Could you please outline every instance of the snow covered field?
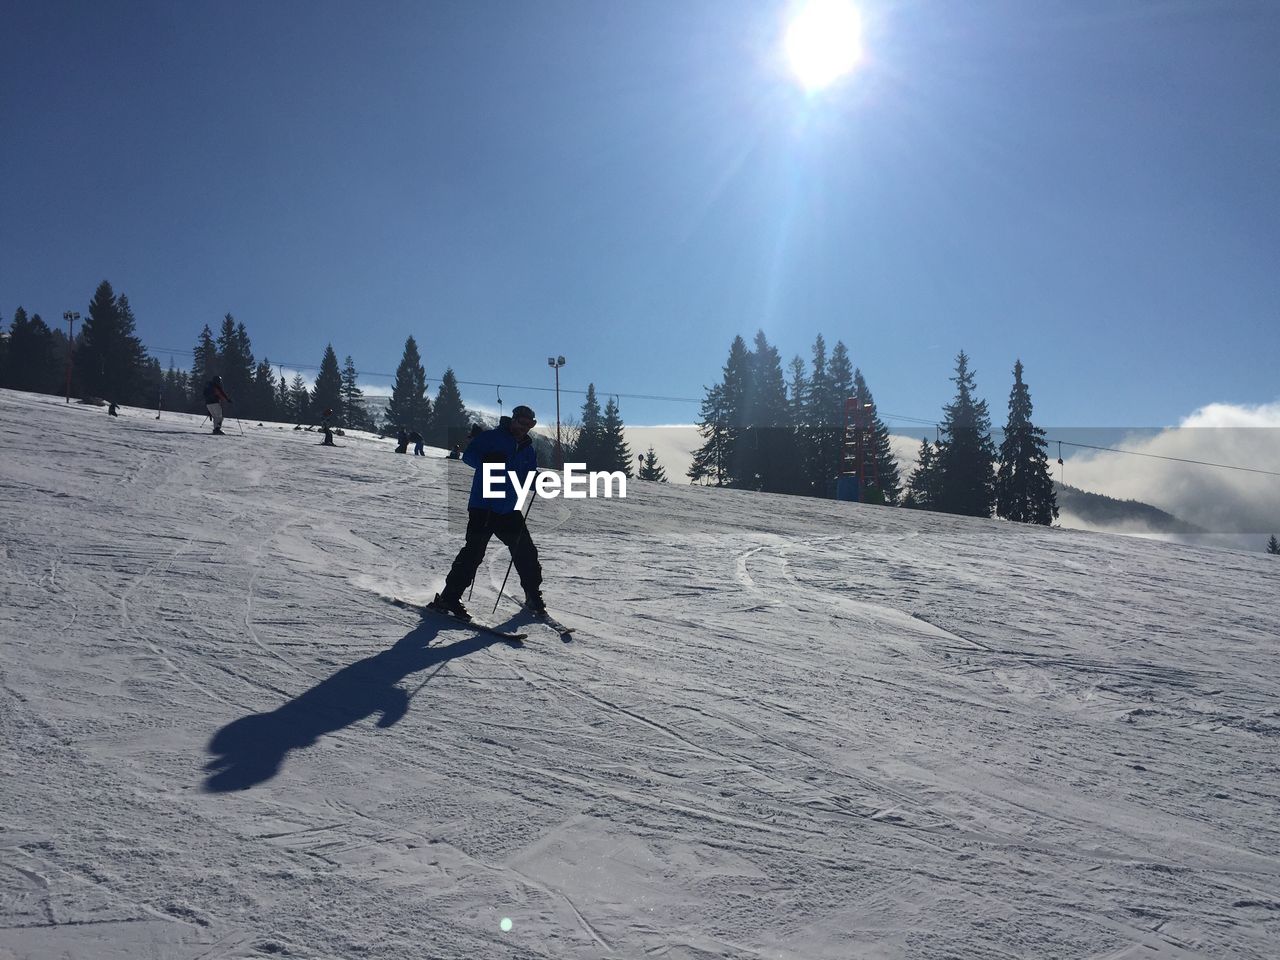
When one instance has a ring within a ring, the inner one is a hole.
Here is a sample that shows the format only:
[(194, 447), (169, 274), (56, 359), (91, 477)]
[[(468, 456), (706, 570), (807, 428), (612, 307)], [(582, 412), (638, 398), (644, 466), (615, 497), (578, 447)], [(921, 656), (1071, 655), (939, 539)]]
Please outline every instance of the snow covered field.
[[(459, 543), (447, 524), (447, 484), (465, 485), (470, 471), (455, 462), (392, 455), (391, 444), (351, 436), (325, 450), (315, 434), (252, 425), (212, 438), (198, 418), (125, 409), (120, 420), (48, 397), (0, 393), (0, 958), (787, 958), (1273, 958), (1280, 954), (1280, 570), (1276, 558), (803, 499), (634, 483), (628, 501), (539, 501), (529, 521), (543, 554), (550, 608), (580, 630), (569, 644), (538, 623), (522, 648), (406, 613), (381, 598), (430, 599)], [(476, 585), (472, 611), (488, 615), (507, 562), (496, 543)]]

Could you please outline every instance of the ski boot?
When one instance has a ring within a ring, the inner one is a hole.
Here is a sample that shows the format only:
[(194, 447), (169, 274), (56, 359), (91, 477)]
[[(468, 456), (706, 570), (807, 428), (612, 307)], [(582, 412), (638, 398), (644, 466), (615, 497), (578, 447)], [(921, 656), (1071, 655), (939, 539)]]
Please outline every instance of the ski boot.
[(471, 621), (471, 616), (459, 598), (447, 599), (438, 593), (433, 600), (425, 606), (429, 610), (465, 621)]
[(527, 611), (536, 617), (546, 617), (548, 612), (546, 605), (540, 591), (526, 592), (524, 605)]

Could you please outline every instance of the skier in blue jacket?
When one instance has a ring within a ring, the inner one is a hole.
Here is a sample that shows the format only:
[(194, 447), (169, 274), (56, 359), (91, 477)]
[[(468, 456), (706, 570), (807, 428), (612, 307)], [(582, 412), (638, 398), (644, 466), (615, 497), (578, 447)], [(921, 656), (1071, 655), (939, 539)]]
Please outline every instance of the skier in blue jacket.
[[(477, 434), (462, 455), (463, 461), (475, 470), (469, 502), (465, 543), (455, 559), (446, 580), (444, 590), (428, 605), (429, 609), (464, 619), (471, 619), (461, 600), (462, 594), (472, 582), (485, 554), (490, 537), (495, 535), (509, 548), (524, 591), (526, 607), (535, 614), (545, 614), (546, 608), (541, 593), (542, 573), (537, 550), (529, 534), (524, 516), (517, 507), (517, 494), (507, 474), (514, 473), (523, 485), (537, 470), (537, 456), (528, 433), (537, 422), (532, 408), (521, 405), (513, 408), (511, 417), (503, 417), (496, 428)], [(484, 467), (486, 463), (502, 464), (503, 484), (495, 484), (502, 492), (498, 497), (484, 497)]]

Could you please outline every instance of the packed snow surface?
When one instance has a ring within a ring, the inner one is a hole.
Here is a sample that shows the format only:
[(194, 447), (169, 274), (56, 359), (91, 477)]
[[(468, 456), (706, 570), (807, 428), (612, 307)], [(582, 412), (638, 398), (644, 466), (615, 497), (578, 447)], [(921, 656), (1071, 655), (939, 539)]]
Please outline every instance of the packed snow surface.
[[(1280, 562), (1277, 558), (823, 501), (632, 482), (627, 500), (537, 500), (530, 521), (545, 564), (549, 606), (577, 631), (569, 643), (504, 600), (495, 616), (531, 634), (523, 648), (394, 607), (385, 598), (430, 599), (461, 540), (446, 518), (461, 507), (470, 470), (441, 456), (394, 456), (391, 443), (352, 435), (325, 449), (316, 433), (228, 420), (228, 437), (211, 437), (199, 418), (124, 408), (121, 419), (52, 398), (0, 392), (0, 958), (668, 958), (1273, 958), (1280, 955)], [(476, 583), (472, 611), (489, 615), (508, 554), (495, 543)]]

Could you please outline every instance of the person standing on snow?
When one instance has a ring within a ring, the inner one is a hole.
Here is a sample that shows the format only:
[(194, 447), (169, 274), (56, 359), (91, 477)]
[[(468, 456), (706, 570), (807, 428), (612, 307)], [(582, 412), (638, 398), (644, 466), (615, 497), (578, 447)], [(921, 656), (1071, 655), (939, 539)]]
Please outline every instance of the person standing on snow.
[[(542, 573), (537, 550), (527, 528), (524, 515), (517, 509), (517, 495), (507, 472), (515, 473), (522, 483), (537, 470), (537, 456), (528, 433), (537, 422), (532, 408), (522, 405), (514, 408), (511, 417), (503, 417), (496, 428), (481, 433), (473, 439), (462, 456), (463, 461), (475, 470), (469, 504), (465, 542), (454, 561), (443, 589), (427, 607), (431, 610), (467, 620), (470, 616), (461, 601), (462, 594), (472, 582), (485, 554), (490, 537), (496, 536), (508, 547), (525, 593), (525, 607), (536, 615), (546, 614), (546, 606), (541, 594)], [(486, 463), (503, 464), (503, 493), (496, 498), (484, 498), (484, 467)]]
[(324, 436), (323, 445), (335, 446), (331, 424), (333, 416), (333, 412), (332, 408), (326, 408), (321, 421), (321, 428)]
[(232, 400), (222, 388), (222, 376), (215, 376), (206, 386), (204, 390), (204, 397), (206, 405), (214, 425), (212, 433), (218, 435), (224, 434), (221, 427), (224, 417), (223, 404), (231, 404)]

